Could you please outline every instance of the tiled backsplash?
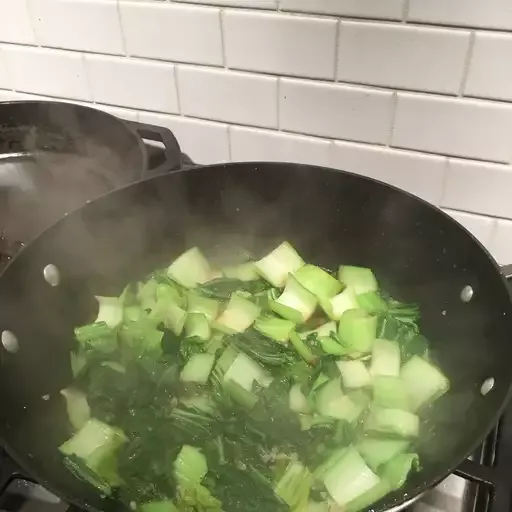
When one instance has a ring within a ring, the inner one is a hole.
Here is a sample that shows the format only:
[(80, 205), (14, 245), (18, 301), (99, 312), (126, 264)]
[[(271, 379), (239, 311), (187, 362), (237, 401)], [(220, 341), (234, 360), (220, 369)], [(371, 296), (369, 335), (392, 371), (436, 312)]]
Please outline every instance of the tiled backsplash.
[(330, 166), (382, 179), (412, 192), (443, 208), (473, 232), (501, 263), (512, 263), (512, 0), (71, 0), (0, 0), (0, 100), (31, 98), (55, 98), (88, 103), (122, 117), (167, 126), (174, 131), (183, 149), (199, 163), (251, 160), (283, 160)]

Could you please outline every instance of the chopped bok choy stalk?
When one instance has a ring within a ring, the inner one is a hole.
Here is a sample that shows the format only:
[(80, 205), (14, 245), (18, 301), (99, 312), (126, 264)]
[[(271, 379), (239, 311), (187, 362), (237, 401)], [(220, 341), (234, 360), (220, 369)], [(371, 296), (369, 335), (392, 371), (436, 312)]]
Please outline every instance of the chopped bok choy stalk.
[(161, 305), (175, 304), (180, 307), (184, 308), (186, 304), (186, 300), (184, 295), (178, 291), (175, 287), (169, 284), (158, 284), (156, 290), (156, 302), (155, 307), (159, 307)]
[(400, 348), (397, 342), (381, 339), (377, 339), (374, 341), (370, 372), (373, 377), (380, 375), (395, 377), (398, 377), (400, 373), (401, 357), (400, 352)]
[(307, 397), (302, 392), (300, 384), (295, 384), (291, 386), (289, 393), (289, 408), (293, 411), (300, 413), (306, 414), (310, 412), (310, 409)]
[(64, 398), (66, 402), (66, 408), (69, 420), (75, 431), (80, 430), (87, 422), (90, 418), (90, 408), (85, 394), (80, 390), (73, 388), (65, 388), (59, 392)]
[(204, 342), (209, 340), (211, 336), (211, 329), (207, 318), (204, 314), (198, 313), (189, 313), (186, 315), (185, 326), (185, 338), (190, 339), (196, 340), (200, 342)]
[(301, 357), (308, 363), (313, 365), (317, 362), (317, 357), (313, 353), (309, 347), (304, 339), (296, 332), (292, 331), (290, 334), (290, 341), (294, 348)]
[(175, 504), (170, 500), (164, 500), (160, 501), (156, 501), (140, 504), (137, 508), (138, 511), (143, 512), (179, 512), (179, 511)]
[(75, 328), (75, 337), (82, 346), (91, 348), (100, 352), (109, 353), (116, 350), (117, 346), (116, 332), (103, 321), (78, 327)]
[(354, 361), (339, 361), (336, 363), (338, 367), (342, 377), (343, 384), (345, 388), (358, 388), (368, 386), (371, 382), (371, 377), (364, 363), (358, 359)]
[(338, 343), (334, 338), (330, 337), (319, 337), (318, 341), (324, 352), (327, 354), (339, 356), (348, 354), (351, 352), (347, 348)]
[(349, 348), (353, 351), (359, 353), (364, 353), (371, 352), (376, 338), (377, 326), (377, 317), (369, 314), (365, 311), (361, 309), (352, 309), (344, 312), (340, 319), (338, 327), (338, 336), (341, 343)]
[(99, 304), (99, 309), (97, 317), (95, 321), (96, 323), (100, 323), (104, 322), (109, 328), (114, 328), (120, 325), (123, 320), (123, 304), (121, 299), (116, 297), (109, 297), (95, 296)]
[(289, 275), (294, 273), (300, 269), (304, 264), (303, 260), (291, 245), (287, 242), (284, 242), (266, 256), (255, 263), (255, 267), (258, 273), (275, 287), (281, 288), (286, 284)]
[(151, 279), (143, 283), (138, 283), (137, 298), (141, 310), (152, 310), (155, 306), (157, 300), (156, 296), (158, 285), (157, 281)]
[(401, 378), (382, 375), (378, 375), (373, 378), (373, 401), (378, 406), (386, 408), (407, 410), (411, 409), (409, 393), (405, 384)]
[(219, 301), (210, 298), (204, 297), (193, 292), (189, 292), (187, 296), (188, 307), (187, 308), (188, 313), (198, 313), (204, 315), (210, 323), (217, 318), (219, 312), (220, 306)]
[(345, 286), (353, 288), (353, 289), (357, 295), (369, 292), (376, 292), (378, 289), (378, 283), (371, 269), (362, 267), (352, 266), (342, 266), (339, 267), (338, 274), (338, 278)]
[(200, 284), (207, 282), (212, 278), (212, 270), (207, 260), (197, 247), (193, 247), (180, 256), (168, 267), (167, 272), (169, 277), (185, 288), (193, 288)]
[(306, 336), (315, 335), (319, 339), (323, 337), (328, 337), (337, 338), (337, 327), (336, 322), (330, 321), (321, 325), (315, 329), (304, 333)]
[(365, 310), (370, 313), (380, 313), (386, 311), (387, 307), (386, 301), (376, 292), (371, 291), (357, 295), (357, 299), (358, 307)]
[(342, 292), (331, 298), (320, 298), (320, 305), (331, 320), (339, 320), (346, 311), (359, 308), (359, 306), (355, 292), (352, 287), (346, 287)]
[(390, 486), (386, 479), (382, 478), (377, 484), (344, 507), (344, 512), (358, 512), (369, 508), (373, 504), (377, 501), (381, 499), (391, 491)]
[(305, 288), (319, 298), (329, 299), (335, 296), (341, 290), (343, 285), (335, 278), (330, 275), (324, 270), (318, 267), (312, 265), (306, 264), (296, 271), (294, 275), (295, 279)]
[(408, 440), (379, 437), (365, 437), (355, 445), (356, 448), (370, 468), (374, 471), (377, 472), (382, 465), (395, 458), (400, 454), (406, 451), (410, 443)]
[(239, 353), (224, 375), (224, 382), (232, 381), (248, 391), (252, 391), (255, 382), (264, 387), (268, 387), (272, 381), (272, 377), (259, 365), (243, 353)]
[(228, 278), (235, 279), (242, 281), (254, 281), (259, 279), (260, 277), (253, 262), (247, 262), (234, 266), (224, 267), (222, 270), (224, 276)]
[(419, 468), (419, 456), (414, 453), (403, 453), (392, 458), (384, 465), (382, 473), (383, 478), (390, 484), (391, 489), (395, 490), (401, 488), (404, 484), (411, 470)]
[(343, 450), (340, 457), (327, 471), (323, 478), (324, 485), (329, 494), (337, 504), (343, 507), (347, 506), (353, 501), (357, 499), (379, 484), (380, 480), (378, 476), (368, 467), (362, 457), (352, 446)]
[(255, 304), (249, 300), (242, 297), (236, 294), (233, 294), (222, 314), (217, 319), (214, 323), (214, 327), (219, 330), (228, 334), (240, 333), (243, 332), (253, 324), (260, 313), (260, 308)]
[(339, 380), (332, 380), (320, 387), (315, 393), (315, 406), (316, 410), (320, 415), (346, 421), (350, 423), (358, 419), (364, 408), (363, 404), (358, 403), (342, 392)]
[(207, 353), (201, 353), (192, 355), (184, 367), (180, 376), (180, 380), (183, 382), (192, 382), (203, 385), (207, 383), (211, 372), (215, 362), (215, 355)]
[(205, 457), (198, 448), (188, 445), (184, 445), (178, 455), (174, 463), (174, 470), (178, 481), (183, 481), (192, 484), (199, 484), (202, 480), (208, 471), (207, 461)]
[(127, 284), (120, 297), (100, 298), (98, 322), (76, 328), (71, 353), (72, 382), (62, 393), (74, 435), (60, 447), (64, 465), (79, 478), (121, 502), (120, 508), (136, 507), (143, 512), (259, 512), (357, 512), (372, 508), (377, 500), (403, 486), (411, 472), (419, 469), (419, 457), (413, 449), (419, 439), (424, 450), (429, 450), (419, 435), (421, 411), (448, 390), (449, 382), (431, 358), (427, 339), (420, 333), (418, 304), (403, 304), (378, 287), (372, 269), (341, 265), (337, 280), (331, 271), (304, 261), (287, 241), (256, 263), (246, 250), (241, 258), (237, 239), (235, 249), (215, 243), (211, 265), (196, 246), (184, 253), (167, 268), (156, 269), (142, 279)]
[(276, 341), (284, 343), (288, 341), (291, 333), (295, 327), (295, 325), (292, 321), (279, 318), (269, 315), (264, 315), (257, 319), (254, 324), (254, 329), (255, 329), (262, 334)]
[(447, 392), (449, 388), (449, 382), (445, 375), (436, 367), (418, 356), (414, 356), (403, 365), (400, 375), (408, 390), (410, 398), (411, 407), (414, 412), (434, 401)]
[(272, 310), (279, 315), (297, 324), (306, 322), (313, 314), (317, 305), (317, 297), (300, 284), (294, 277), (290, 275), (283, 293), (275, 300), (269, 301), (269, 305)]
[(277, 483), (274, 489), (275, 493), (290, 507), (290, 510), (304, 510), (308, 502), (313, 476), (307, 467), (296, 461), (291, 461), (285, 470), (283, 475)]
[(398, 409), (389, 409), (377, 407), (373, 407), (365, 422), (365, 430), (376, 433), (397, 435), (404, 438), (417, 437), (419, 433), (419, 417), (409, 412)]
[(110, 485), (119, 485), (120, 481), (117, 471), (117, 463), (116, 454), (121, 446), (127, 439), (121, 430), (106, 424), (98, 420), (91, 418), (84, 425), (74, 436), (59, 447), (60, 452), (68, 457), (67, 462), (68, 467), (81, 477), (97, 487), (107, 494), (110, 492)]
[(349, 352), (347, 348), (342, 346), (338, 341), (337, 334), (337, 327), (336, 322), (330, 321), (313, 330), (301, 333), (301, 337), (305, 339), (312, 339), (317, 340), (325, 353), (333, 355), (343, 355)]
[(255, 384), (264, 388), (269, 387), (272, 382), (272, 376), (257, 363), (243, 353), (239, 353), (235, 350), (228, 348), (219, 359), (216, 366), (216, 373), (220, 378), (223, 388), (233, 400), (248, 409), (253, 408), (258, 401), (258, 397), (254, 392)]
[(150, 318), (158, 321), (162, 321), (168, 329), (170, 329), (175, 335), (180, 335), (183, 330), (187, 316), (187, 312), (180, 307), (174, 304), (169, 304), (164, 308), (160, 309), (156, 309), (150, 313)]

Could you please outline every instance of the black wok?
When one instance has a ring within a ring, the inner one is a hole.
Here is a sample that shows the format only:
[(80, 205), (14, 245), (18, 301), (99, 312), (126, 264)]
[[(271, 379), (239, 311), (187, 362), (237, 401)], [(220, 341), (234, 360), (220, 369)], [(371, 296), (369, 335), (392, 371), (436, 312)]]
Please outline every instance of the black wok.
[[(19, 348), (15, 354), (1, 348), (0, 389), (0, 435), (10, 455), (33, 477), (65, 499), (77, 505), (96, 510), (111, 510), (118, 505), (98, 496), (95, 490), (73, 478), (63, 467), (56, 447), (69, 436), (65, 408), (57, 392), (71, 382), (69, 355), (74, 326), (95, 318), (95, 295), (119, 294), (124, 285), (174, 258), (186, 248), (197, 244), (207, 252), (219, 246), (238, 245), (262, 255), (284, 239), (289, 240), (308, 261), (330, 268), (341, 262), (372, 267), (383, 287), (400, 300), (420, 302), (422, 315), (421, 330), (430, 339), (434, 357), (451, 381), (451, 389), (429, 412), (429, 428), (421, 436), (419, 451), (424, 469), (410, 477), (405, 487), (372, 507), (379, 511), (405, 503), (449, 474), (473, 451), (496, 422), (508, 400), (512, 383), (510, 334), (512, 330), (512, 303), (503, 277), (493, 259), (472, 235), (444, 213), (423, 201), (388, 185), (363, 177), (324, 168), (291, 164), (245, 163), (203, 167), (164, 175), (117, 190), (66, 216), (31, 243), (10, 263), (0, 280), (0, 329), (12, 331), (17, 337)], [(43, 269), (52, 263), (60, 270), (60, 284), (52, 288), (43, 277)], [(489, 377), (494, 379), (494, 388), (483, 397), (481, 386)], [(461, 291), (469, 285), (474, 292), (470, 302), (461, 301)]]
[[(176, 140), (168, 129), (121, 120), (105, 112), (90, 107), (62, 102), (40, 101), (0, 102), (0, 230), (6, 233), (9, 239), (28, 241), (66, 213), (110, 191), (138, 180), (159, 174), (164, 170), (177, 169), (181, 164), (180, 150)], [(165, 162), (154, 162), (141, 138), (161, 141), (165, 148)]]

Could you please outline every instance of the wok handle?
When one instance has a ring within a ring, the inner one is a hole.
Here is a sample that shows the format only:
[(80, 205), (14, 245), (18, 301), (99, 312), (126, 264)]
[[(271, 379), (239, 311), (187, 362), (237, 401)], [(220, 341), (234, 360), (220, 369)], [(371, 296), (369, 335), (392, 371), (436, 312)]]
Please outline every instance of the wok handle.
[(495, 479), (494, 476), (493, 468), (473, 461), (466, 458), (454, 471), (454, 474), (463, 478), (479, 484), (492, 485)]
[(151, 158), (148, 158), (147, 166), (142, 177), (144, 179), (171, 171), (180, 169), (182, 164), (181, 154), (181, 150), (177, 140), (171, 130), (167, 128), (149, 124), (131, 121), (125, 121), (129, 127), (133, 130), (143, 139), (161, 143), (164, 147), (164, 161), (152, 166)]
[(4, 452), (0, 456), (0, 495), (2, 495), (12, 481), (16, 479), (26, 480), (31, 482), (35, 481), (25, 473), (13, 459)]
[(510, 265), (504, 265), (500, 267), (500, 270), (503, 276), (508, 280), (512, 279), (512, 264), (508, 264)]

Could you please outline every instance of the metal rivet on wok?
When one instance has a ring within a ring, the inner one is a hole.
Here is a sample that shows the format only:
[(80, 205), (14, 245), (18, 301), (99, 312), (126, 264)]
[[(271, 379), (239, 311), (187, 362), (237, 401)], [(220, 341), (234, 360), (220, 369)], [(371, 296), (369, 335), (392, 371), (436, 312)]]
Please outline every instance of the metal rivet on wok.
[(43, 272), (44, 278), (48, 284), (49, 284), (54, 287), (58, 285), (60, 282), (60, 274), (58, 269), (55, 265), (51, 264), (49, 264), (44, 268)]
[(484, 396), (488, 394), (493, 388), (495, 384), (495, 378), (491, 377), (485, 380), (482, 385), (480, 390), (482, 395)]
[(3, 346), (8, 352), (13, 353), (17, 352), (19, 347), (17, 337), (10, 331), (4, 330), (1, 335), (1, 341)]
[(460, 296), (461, 300), (466, 303), (470, 301), (472, 299), (474, 292), (472, 287), (468, 285), (462, 289)]

